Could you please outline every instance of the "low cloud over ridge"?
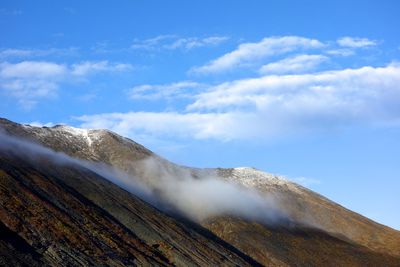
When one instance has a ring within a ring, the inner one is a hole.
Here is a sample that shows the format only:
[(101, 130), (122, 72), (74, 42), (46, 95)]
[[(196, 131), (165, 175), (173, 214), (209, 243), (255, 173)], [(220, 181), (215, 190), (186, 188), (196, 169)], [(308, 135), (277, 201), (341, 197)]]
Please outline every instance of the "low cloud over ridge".
[(282, 220), (286, 221), (288, 218), (285, 211), (281, 209), (278, 199), (273, 195), (269, 197), (262, 196), (255, 191), (221, 180), (212, 172), (199, 173), (195, 175), (188, 170), (171, 165), (155, 157), (150, 157), (136, 164), (138, 171), (138, 176), (129, 175), (108, 165), (73, 158), (63, 153), (55, 152), (50, 149), (28, 141), (10, 136), (0, 131), (0, 151), (15, 155), (29, 161), (33, 164), (41, 164), (41, 159), (49, 160), (58, 166), (73, 166), (87, 169), (107, 179), (153, 205), (167, 212), (178, 213), (195, 221), (200, 222), (211, 217), (228, 215), (235, 216), (264, 223), (278, 223)]

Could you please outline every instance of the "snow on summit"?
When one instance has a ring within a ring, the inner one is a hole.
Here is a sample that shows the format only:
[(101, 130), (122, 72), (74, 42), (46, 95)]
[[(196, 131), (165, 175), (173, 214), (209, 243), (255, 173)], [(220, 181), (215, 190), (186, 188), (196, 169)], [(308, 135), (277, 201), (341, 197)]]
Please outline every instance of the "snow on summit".
[(85, 143), (86, 143), (88, 147), (91, 147), (94, 141), (100, 138), (103, 130), (86, 129), (78, 128), (66, 125), (57, 125), (50, 127), (38, 125), (36, 123), (23, 125), (23, 127), (28, 128), (35, 128), (35, 135), (46, 136), (56, 134), (60, 134), (66, 136), (68, 139), (68, 136), (80, 139)]
[[(87, 143), (89, 147), (91, 146), (93, 142), (91, 138), (91, 137), (93, 130), (89, 129), (85, 129), (77, 128), (69, 126), (63, 125), (59, 125), (61, 126), (56, 126), (52, 128), (60, 129), (71, 134), (75, 136), (79, 136), (83, 138)], [(90, 133), (90, 136), (89, 134)]]

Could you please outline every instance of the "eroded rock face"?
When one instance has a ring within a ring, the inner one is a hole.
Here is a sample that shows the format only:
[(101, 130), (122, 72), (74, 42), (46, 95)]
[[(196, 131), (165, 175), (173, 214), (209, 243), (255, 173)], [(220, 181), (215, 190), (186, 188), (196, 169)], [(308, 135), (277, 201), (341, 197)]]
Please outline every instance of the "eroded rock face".
[[(60, 180), (76, 181), (70, 185), (80, 194), (99, 207), (129, 230), (135, 234), (138, 239), (149, 247), (150, 251), (160, 252), (160, 259), (168, 259), (167, 264), (171, 263), (185, 266), (189, 264), (209, 265), (206, 259), (216, 263), (245, 265), (261, 263), (268, 266), (290, 266), (294, 265), (323, 266), (399, 266), (400, 258), (400, 232), (376, 223), (339, 205), (301, 186), (280, 177), (249, 168), (221, 169), (193, 169), (175, 165), (161, 158), (137, 143), (105, 130), (85, 130), (64, 126), (58, 126), (50, 128), (41, 128), (21, 125), (5, 120), (0, 120), (0, 127), (9, 134), (29, 139), (53, 149), (81, 159), (106, 163), (133, 175), (143, 175), (143, 160), (151, 156), (169, 168), (188, 171), (200, 179), (204, 173), (210, 172), (227, 181), (249, 188), (255, 189), (266, 196), (272, 194), (279, 198), (279, 203), (291, 219), (291, 223), (273, 226), (233, 217), (225, 217), (210, 218), (202, 223), (211, 233), (195, 224), (181, 221), (161, 213), (118, 187), (104, 180), (100, 183), (96, 182), (83, 185), (81, 180), (67, 179), (76, 175), (70, 169), (64, 169)], [(229, 262), (231, 252), (238, 261)], [(142, 179), (154, 179), (152, 172)], [(44, 179), (51, 177), (46, 170)], [(30, 255), (26, 256), (37, 259), (37, 254)], [(42, 260), (39, 256), (38, 263)], [(225, 243), (216, 237), (220, 237)]]

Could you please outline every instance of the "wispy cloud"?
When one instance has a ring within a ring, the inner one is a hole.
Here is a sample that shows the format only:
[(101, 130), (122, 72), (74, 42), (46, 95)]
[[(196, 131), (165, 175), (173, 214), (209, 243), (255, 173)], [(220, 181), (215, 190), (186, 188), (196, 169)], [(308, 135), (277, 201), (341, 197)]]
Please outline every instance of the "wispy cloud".
[(89, 170), (95, 173), (137, 196), (155, 207), (168, 213), (178, 213), (193, 221), (200, 222), (218, 216), (233, 216), (259, 222), (263, 224), (278, 224), (290, 218), (286, 210), (281, 207), (278, 193), (265, 196), (250, 188), (246, 188), (219, 178), (215, 171), (198, 172), (195, 176), (190, 170), (169, 164), (155, 157), (148, 157), (140, 162), (137, 175), (132, 176), (122, 170), (116, 169), (105, 164), (82, 160), (71, 157), (61, 152), (56, 152), (46, 147), (7, 135), (0, 132), (0, 150), (12, 155), (23, 155), (25, 160), (38, 166), (43, 162), (37, 159), (45, 159), (51, 161), (56, 166), (79, 167), (81, 171)]
[(3, 49), (2, 51), (1, 49), (0, 56), (1, 58), (14, 57), (28, 57), (32, 55), (33, 54), (33, 50), (23, 49)]
[(30, 58), (47, 57), (45, 56), (56, 55), (61, 56), (76, 55), (80, 49), (76, 47), (70, 47), (68, 48), (60, 48), (38, 49), (25, 49), (13, 48), (1, 49), (0, 52), (0, 58), (2, 59), (13, 58), (23, 58), (25, 59)]
[(93, 73), (100, 72), (115, 72), (128, 71), (133, 69), (133, 66), (131, 64), (119, 63), (111, 63), (107, 61), (87, 61), (76, 64), (71, 65), (71, 73), (72, 75), (83, 76)]
[(28, 78), (32, 77), (37, 78), (53, 78), (62, 76), (67, 73), (67, 67), (64, 65), (50, 62), (40, 61), (23, 61), (23, 62), (12, 64), (14, 63), (9, 63), (5, 62), (0, 64), (0, 77), (5, 78)]
[(339, 49), (334, 49), (326, 51), (327, 54), (335, 56), (342, 56), (346, 57), (347, 56), (351, 56), (355, 54), (355, 53), (353, 49), (345, 48), (341, 48)]
[(136, 38), (131, 46), (132, 49), (141, 49), (150, 50), (158, 48), (161, 48), (159, 47), (163, 45), (161, 44), (167, 40), (169, 40), (177, 38), (175, 35), (161, 35), (147, 39), (141, 40)]
[(322, 48), (325, 45), (318, 40), (295, 36), (285, 36), (283, 37), (270, 37), (262, 39), (260, 42), (252, 43), (244, 43), (239, 45), (237, 49), (209, 62), (208, 64), (198, 67), (193, 68), (190, 72), (197, 73), (217, 73), (229, 70), (248, 64), (253, 61), (261, 59), (270, 56), (274, 56), (302, 49)]
[(328, 60), (328, 57), (321, 55), (309, 55), (305, 54), (303, 55), (298, 55), (291, 57), (285, 58), (281, 60), (263, 65), (260, 69), (260, 73), (267, 74), (274, 74), (295, 73), (303, 73), (313, 69), (319, 65), (323, 62)]
[(229, 39), (228, 37), (216, 36), (211, 36), (213, 37), (199, 38), (194, 37), (190, 38), (180, 38), (174, 41), (173, 43), (165, 45), (164, 47), (168, 49), (177, 49), (182, 48), (188, 50), (199, 47), (211, 46), (215, 46)]
[(21, 106), (25, 109), (31, 109), (36, 103), (38, 99), (45, 98), (50, 98), (55, 96), (58, 88), (58, 83), (68, 72), (67, 66), (50, 62), (38, 61), (24, 61), (22, 62), (13, 64), (5, 62), (0, 64), (0, 88), (5, 94), (16, 98)]
[(187, 81), (178, 82), (169, 84), (154, 85), (148, 84), (136, 86), (128, 90), (128, 96), (132, 99), (155, 100), (162, 98), (162, 99), (166, 99), (188, 97), (192, 97), (197, 89), (205, 87), (203, 85), (197, 82)]
[(17, 79), (10, 80), (6, 80), (4, 81), (0, 80), (0, 90), (7, 95), (15, 98), (18, 100), (18, 104), (24, 109), (29, 110), (34, 107), (37, 103), (38, 99), (48, 98), (52, 98), (56, 96), (58, 88), (58, 83), (53, 81), (39, 80)]
[(195, 48), (204, 47), (215, 46), (220, 44), (228, 40), (230, 38), (223, 36), (219, 36), (197, 37), (180, 37), (176, 35), (160, 35), (155, 37), (143, 40), (136, 39), (130, 48), (134, 49), (155, 50), (172, 50), (179, 49), (190, 50)]
[(374, 40), (371, 40), (366, 38), (350, 37), (343, 37), (339, 39), (338, 38), (337, 42), (339, 45), (343, 47), (358, 48), (369, 47), (378, 45), (376, 44), (378, 43)]

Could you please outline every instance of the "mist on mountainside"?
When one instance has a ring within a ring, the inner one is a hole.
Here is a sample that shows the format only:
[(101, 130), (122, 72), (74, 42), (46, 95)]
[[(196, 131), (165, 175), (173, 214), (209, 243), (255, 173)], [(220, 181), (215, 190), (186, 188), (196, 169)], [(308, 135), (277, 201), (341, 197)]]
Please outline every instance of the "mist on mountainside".
[(18, 138), (0, 132), (0, 149), (18, 156), (26, 158), (35, 164), (40, 164), (45, 161), (51, 161), (59, 165), (78, 165), (85, 169), (92, 171), (105, 178), (160, 209), (170, 213), (177, 213), (197, 222), (216, 216), (235, 216), (268, 224), (274, 224), (289, 220), (286, 213), (280, 206), (278, 198), (274, 195), (268, 196), (262, 196), (254, 190), (246, 188), (218, 179), (216, 173), (210, 172), (195, 175), (188, 170), (169, 166), (154, 157), (149, 157), (138, 164), (140, 177), (133, 176), (102, 163), (92, 162), (73, 158), (61, 152), (56, 152), (50, 149), (34, 143)]

